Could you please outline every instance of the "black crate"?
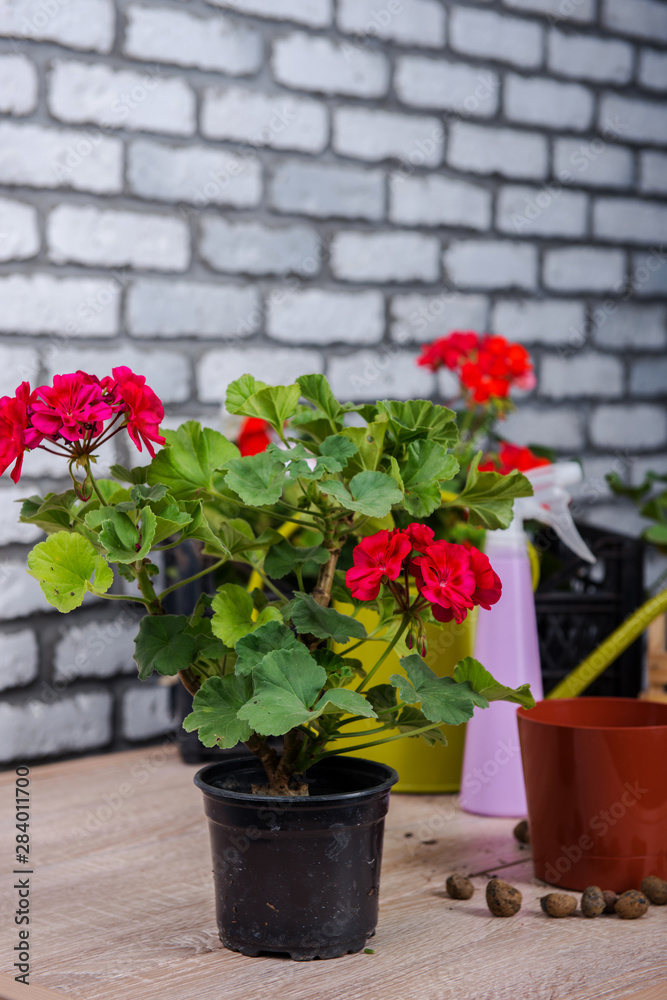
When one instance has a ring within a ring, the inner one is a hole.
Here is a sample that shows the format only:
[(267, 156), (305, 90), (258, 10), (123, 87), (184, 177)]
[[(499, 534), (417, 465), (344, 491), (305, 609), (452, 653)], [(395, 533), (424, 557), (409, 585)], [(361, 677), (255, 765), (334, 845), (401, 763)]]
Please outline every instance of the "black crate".
[[(640, 540), (587, 525), (578, 525), (578, 530), (599, 562), (592, 566), (578, 558), (548, 529), (539, 531), (535, 537), (535, 545), (542, 554), (542, 577), (536, 593), (536, 609), (544, 690), (546, 694), (618, 627), (644, 600), (643, 570), (644, 546)], [(582, 693), (589, 696), (613, 696), (636, 697), (642, 688), (643, 674), (643, 641), (639, 638)]]

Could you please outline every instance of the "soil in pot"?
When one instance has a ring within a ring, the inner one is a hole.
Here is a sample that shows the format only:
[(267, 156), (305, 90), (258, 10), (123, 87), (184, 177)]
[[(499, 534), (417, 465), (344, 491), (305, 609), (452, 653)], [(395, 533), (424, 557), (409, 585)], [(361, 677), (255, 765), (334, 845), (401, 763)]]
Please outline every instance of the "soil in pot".
[(384, 823), (391, 787), (399, 779), (394, 769), (376, 762), (343, 756), (328, 758), (308, 769), (309, 796), (282, 798), (251, 794), (252, 785), (262, 785), (266, 778), (260, 764), (248, 759), (227, 760), (206, 766), (195, 775), (195, 782), (203, 792), (211, 839), (218, 928), (224, 946), (247, 955), (280, 954), (299, 960), (336, 957), (363, 949), (368, 938), (374, 934), (377, 921)]

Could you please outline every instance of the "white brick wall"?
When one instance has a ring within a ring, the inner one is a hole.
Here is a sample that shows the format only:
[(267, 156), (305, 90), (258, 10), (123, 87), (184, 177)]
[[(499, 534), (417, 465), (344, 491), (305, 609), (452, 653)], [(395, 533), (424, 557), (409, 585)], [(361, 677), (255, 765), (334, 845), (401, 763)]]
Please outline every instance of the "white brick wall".
[(131, 673), (137, 670), (133, 659), (135, 638), (138, 626), (138, 615), (127, 612), (123, 618), (90, 622), (82, 626), (62, 626), (60, 630), (61, 636), (55, 647), (54, 658), (54, 670), (56, 679), (70, 683), (80, 677), (92, 677), (105, 678), (120, 673)]
[(20, 760), (52, 755), (69, 751), (91, 751), (108, 743), (112, 737), (111, 717), (112, 699), (108, 692), (83, 693), (48, 704), (41, 701), (30, 700), (24, 705), (0, 703), (0, 761)]
[[(666, 460), (667, 240), (667, 4), (661, 0), (58, 0), (0, 0), (0, 396), (81, 367), (102, 376), (121, 363), (145, 374), (167, 408), (166, 426), (193, 416), (220, 427), (220, 403), (229, 382), (245, 372), (282, 384), (307, 371), (325, 371), (342, 397), (360, 400), (415, 395), (451, 401), (458, 389), (452, 372), (431, 373), (415, 364), (421, 344), (458, 329), (494, 332), (529, 346), (539, 381), (501, 428), (509, 440), (553, 446), (564, 457), (579, 456), (596, 476), (618, 446), (640, 452), (646, 467), (664, 468)], [(61, 676), (65, 644), (80, 652), (91, 623), (112, 628), (119, 606), (92, 602), (65, 621), (50, 613), (37, 584), (25, 572), (22, 550), (38, 536), (15, 519), (14, 497), (49, 488), (64, 469), (58, 458), (38, 450), (26, 455), (24, 484), (0, 483), (0, 619), (0, 654), (16, 657), (13, 672), (0, 670), (0, 686), (11, 690), (13, 735), (27, 700), (55, 694), (54, 725), (76, 725), (75, 697), (101, 694), (117, 729), (115, 746), (158, 737), (173, 725), (167, 688), (136, 685), (127, 660), (103, 652), (68, 682)], [(44, 742), (44, 754), (77, 749), (55, 735)], [(99, 463), (129, 460), (113, 441)], [(599, 515), (615, 526), (609, 497)]]

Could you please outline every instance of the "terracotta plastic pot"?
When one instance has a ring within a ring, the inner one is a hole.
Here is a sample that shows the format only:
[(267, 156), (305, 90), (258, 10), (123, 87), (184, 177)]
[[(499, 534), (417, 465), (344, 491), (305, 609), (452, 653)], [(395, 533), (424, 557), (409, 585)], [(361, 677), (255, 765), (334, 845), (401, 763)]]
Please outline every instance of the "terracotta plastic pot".
[(281, 798), (251, 794), (251, 784), (266, 782), (264, 772), (255, 759), (235, 759), (209, 765), (195, 774), (195, 783), (203, 791), (212, 849), (218, 929), (224, 946), (249, 956), (276, 953), (298, 960), (335, 957), (361, 950), (376, 928), (384, 826), (390, 792), (398, 777), (393, 769), (372, 761), (332, 756), (314, 765), (306, 774), (311, 794), (306, 797)]
[(638, 887), (643, 877), (654, 874), (667, 879), (667, 705), (628, 698), (585, 698), (542, 700), (532, 710), (518, 709), (518, 718), (535, 874), (540, 879), (563, 888), (582, 890), (591, 884), (619, 892)]

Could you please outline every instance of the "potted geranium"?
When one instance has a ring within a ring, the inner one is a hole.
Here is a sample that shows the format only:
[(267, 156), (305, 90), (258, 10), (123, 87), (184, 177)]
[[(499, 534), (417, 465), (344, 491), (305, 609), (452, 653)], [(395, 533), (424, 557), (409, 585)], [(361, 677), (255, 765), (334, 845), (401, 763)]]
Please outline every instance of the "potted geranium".
[[(211, 824), (220, 936), (227, 946), (245, 953), (286, 952), (295, 958), (330, 957), (361, 948), (375, 927), (384, 812), (395, 773), (384, 765), (341, 756), (338, 747), (347, 727), (362, 718), (380, 722), (368, 737), (358, 733), (357, 750), (392, 738), (421, 736), (432, 744), (442, 739), (441, 725), (461, 723), (496, 698), (531, 706), (529, 690), (505, 688), (471, 657), (459, 662), (454, 677), (438, 678), (423, 661), (425, 622), (461, 622), (475, 605), (489, 607), (498, 600), (501, 584), (485, 556), (475, 548), (435, 539), (423, 520), (444, 504), (465, 509), (472, 525), (508, 525), (514, 498), (532, 492), (521, 473), (479, 472), (473, 461), (465, 484), (444, 502), (441, 489), (459, 473), (457, 423), (453, 411), (424, 400), (358, 406), (338, 403), (323, 375), (305, 375), (289, 386), (270, 387), (246, 374), (228, 387), (227, 411), (266, 421), (280, 442), (245, 457), (220, 433), (191, 421), (161, 436), (162, 404), (140, 376), (121, 366), (102, 380), (82, 372), (55, 377), (52, 387), (21, 385), (13, 398), (0, 399), (0, 468), (18, 482), (24, 450), (38, 447), (63, 455), (71, 476), (71, 489), (25, 500), (20, 519), (41, 526), (49, 535), (28, 556), (28, 568), (53, 606), (66, 613), (81, 605), (86, 595), (143, 604), (135, 655), (141, 677), (177, 674), (194, 697), (193, 713), (184, 722), (208, 746), (233, 747), (241, 741), (254, 755), (209, 765), (197, 774)], [(202, 595), (189, 615), (165, 614), (164, 599), (187, 579), (157, 591), (153, 554), (195, 539), (213, 561), (203, 574), (233, 563), (261, 574), (263, 590), (225, 581), (213, 595)], [(95, 456), (102, 443), (123, 432), (153, 460), (137, 468), (112, 467), (110, 480), (94, 477)], [(375, 644), (375, 665), (365, 670), (352, 652), (333, 647), (349, 642)], [(382, 684), (373, 683), (380, 665), (394, 648), (401, 654), (401, 671)], [(309, 546), (291, 544), (277, 528), (293, 521), (310, 534)], [(357, 616), (362, 606), (375, 609), (380, 626), (369, 636)], [(353, 607), (346, 615), (329, 605), (334, 595)], [(288, 593), (280, 582), (290, 570), (299, 584)], [(124, 579), (125, 593), (110, 592), (118, 575)], [(338, 565), (342, 553), (350, 564), (345, 573)], [(281, 753), (267, 740), (282, 737)]]

